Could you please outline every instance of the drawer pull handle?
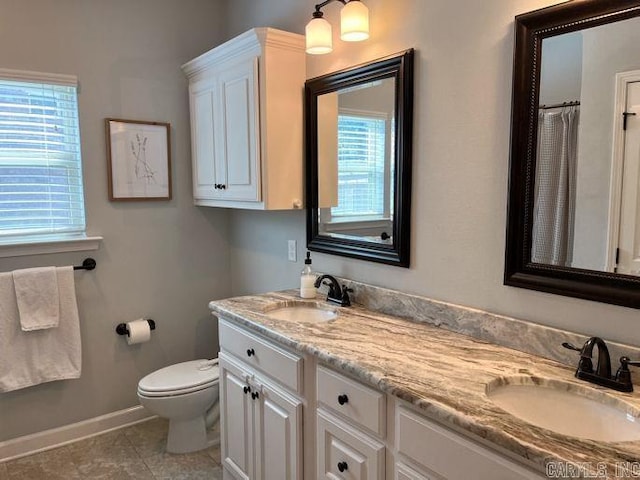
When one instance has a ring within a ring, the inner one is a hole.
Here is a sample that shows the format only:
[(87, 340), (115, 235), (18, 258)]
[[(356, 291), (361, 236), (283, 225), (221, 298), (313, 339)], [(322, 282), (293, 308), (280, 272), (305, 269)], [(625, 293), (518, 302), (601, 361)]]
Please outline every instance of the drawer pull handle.
[(346, 394), (342, 394), (338, 396), (338, 403), (341, 405), (345, 405), (349, 400), (347, 395)]
[(255, 352), (253, 348), (251, 348), (247, 350), (247, 355), (248, 357), (255, 356)]
[(337, 465), (338, 470), (342, 473), (343, 472), (347, 470), (348, 470), (348, 464), (345, 462), (339, 462)]
[(244, 394), (249, 394), (247, 393), (251, 392), (251, 390), (250, 386), (244, 386), (243, 388)]
[(257, 392), (252, 392), (251, 395), (252, 399), (254, 400), (258, 398), (259, 398), (259, 393)]

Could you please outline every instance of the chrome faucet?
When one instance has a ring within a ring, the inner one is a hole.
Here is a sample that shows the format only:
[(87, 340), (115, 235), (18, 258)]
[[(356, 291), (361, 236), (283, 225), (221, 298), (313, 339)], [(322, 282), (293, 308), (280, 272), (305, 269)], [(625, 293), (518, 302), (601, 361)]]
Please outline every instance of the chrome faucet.
[[(321, 284), (329, 287), (327, 298), (328, 302), (337, 304), (341, 306), (351, 306), (349, 295), (349, 292), (353, 292), (352, 288), (348, 288), (344, 285), (340, 286), (340, 285), (336, 278), (328, 274), (324, 274), (316, 279), (314, 287), (319, 288)], [(328, 280), (327, 282), (323, 282), (323, 280)]]
[[(626, 392), (633, 392), (633, 386), (630, 373), (628, 365), (640, 366), (640, 362), (634, 362), (625, 356), (620, 358), (621, 365), (613, 377), (611, 373), (611, 364), (609, 351), (604, 340), (599, 337), (591, 337), (585, 343), (582, 348), (578, 348), (571, 344), (566, 342), (562, 344), (563, 347), (580, 352), (580, 358), (575, 375), (578, 378), (602, 386), (616, 390)], [(597, 347), (598, 355), (597, 366), (594, 373), (592, 358), (594, 345)]]

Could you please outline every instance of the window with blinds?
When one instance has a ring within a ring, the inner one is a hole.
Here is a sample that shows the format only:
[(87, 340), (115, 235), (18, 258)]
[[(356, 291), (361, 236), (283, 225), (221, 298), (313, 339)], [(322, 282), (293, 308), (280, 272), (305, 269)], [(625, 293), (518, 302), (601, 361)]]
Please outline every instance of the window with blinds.
[(331, 208), (331, 218), (335, 219), (343, 217), (378, 218), (385, 216), (389, 208), (385, 193), (386, 154), (385, 150), (387, 123), (386, 117), (349, 114), (339, 114), (338, 122), (338, 206)]
[(0, 241), (10, 241), (12, 237), (63, 237), (71, 237), (85, 232), (85, 220), (77, 98), (77, 83), (74, 77), (1, 71), (0, 76)]

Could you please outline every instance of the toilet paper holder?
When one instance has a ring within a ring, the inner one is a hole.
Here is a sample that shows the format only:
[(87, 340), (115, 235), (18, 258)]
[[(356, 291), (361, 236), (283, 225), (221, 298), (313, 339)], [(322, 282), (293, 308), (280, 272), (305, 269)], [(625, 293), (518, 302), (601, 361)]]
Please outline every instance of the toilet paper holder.
[[(129, 331), (127, 327), (126, 323), (121, 323), (116, 326), (116, 333), (119, 335), (125, 335), (129, 336)], [(156, 328), (156, 324), (154, 320), (150, 319), (146, 319), (146, 320), (149, 324), (150, 330), (155, 330)]]

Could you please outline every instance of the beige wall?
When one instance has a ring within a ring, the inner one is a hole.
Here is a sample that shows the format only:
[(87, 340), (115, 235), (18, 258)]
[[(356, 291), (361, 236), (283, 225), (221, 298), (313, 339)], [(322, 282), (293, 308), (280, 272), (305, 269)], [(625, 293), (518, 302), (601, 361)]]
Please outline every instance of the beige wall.
[(543, 39), (540, 81), (539, 104), (547, 105), (579, 100), (581, 96), (582, 72), (582, 53), (583, 33), (578, 31)]
[[(105, 237), (99, 251), (90, 253), (98, 262), (96, 271), (75, 273), (83, 344), (83, 372), (80, 380), (54, 382), (0, 395), (0, 441), (108, 413), (137, 405), (136, 388), (138, 379), (153, 370), (175, 362), (214, 356), (217, 351), (217, 326), (208, 313), (207, 301), (229, 295), (228, 222), (226, 210), (194, 208), (192, 202), (187, 84), (179, 65), (220, 42), (220, 5), (209, 0), (55, 0), (0, 0), (0, 68), (22, 69), (78, 75), (80, 86), (79, 102), (88, 232)], [(110, 203), (107, 199), (104, 117), (171, 122), (174, 200), (167, 202)], [(114, 332), (115, 324), (146, 315), (156, 320), (158, 327), (149, 343), (130, 347)], [(82, 262), (84, 253), (0, 259), (0, 271), (43, 265), (61, 265)]]
[[(422, 0), (365, 0), (371, 11), (371, 40), (358, 44), (337, 43), (333, 54), (321, 57), (307, 57), (309, 77), (373, 59), (411, 47), (417, 50), (415, 83), (414, 168), (411, 269), (404, 269), (322, 254), (314, 254), (314, 268), (382, 286), (517, 317), (535, 322), (640, 345), (637, 310), (503, 286), (504, 247), (508, 177), (514, 15), (557, 3), (549, 0), (498, 0), (482, 1)], [(231, 214), (232, 276), (234, 294), (297, 286), (303, 248), (306, 241), (304, 212), (261, 213), (236, 211)], [(229, 37), (255, 26), (268, 25), (301, 33), (313, 10), (314, 0), (227, 0)], [(299, 240), (299, 263), (288, 263), (286, 242), (289, 238)], [(334, 3), (326, 8), (326, 15), (337, 30), (339, 5)]]

